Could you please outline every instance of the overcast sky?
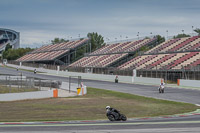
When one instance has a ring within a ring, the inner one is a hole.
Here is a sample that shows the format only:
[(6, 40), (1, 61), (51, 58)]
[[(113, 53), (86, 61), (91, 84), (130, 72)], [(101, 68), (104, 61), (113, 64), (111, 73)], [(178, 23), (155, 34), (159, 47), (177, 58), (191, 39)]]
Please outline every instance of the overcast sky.
[(118, 40), (127, 38), (137, 38), (137, 34), (139, 31), (139, 36), (149, 36), (152, 31), (153, 35), (159, 34), (163, 36), (167, 35), (166, 31), (168, 30), (168, 35), (175, 35), (181, 33), (183, 29), (185, 33), (192, 33), (192, 25), (195, 28), (200, 28), (200, 0), (0, 0), (0, 28), (8, 28), (20, 32), (21, 38), (21, 43), (22, 47), (26, 46), (35, 47), (48, 43), (56, 37), (68, 39), (78, 38), (79, 33), (81, 37), (86, 37), (88, 32), (97, 32), (103, 36), (105, 41), (109, 41), (114, 41), (116, 37)]

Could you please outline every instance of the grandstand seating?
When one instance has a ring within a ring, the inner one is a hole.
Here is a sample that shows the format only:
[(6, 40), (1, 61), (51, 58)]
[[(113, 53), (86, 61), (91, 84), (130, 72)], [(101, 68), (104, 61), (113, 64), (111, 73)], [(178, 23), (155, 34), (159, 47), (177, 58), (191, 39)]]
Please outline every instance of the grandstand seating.
[(71, 67), (106, 67), (118, 60), (128, 55), (128, 53), (125, 53), (121, 54), (112, 54), (106, 55), (92, 56), (84, 57), (81, 59), (69, 65)]
[(38, 53), (31, 53), (24, 56), (18, 59), (17, 61), (40, 61), (44, 60), (42, 61), (52, 60), (57, 57), (69, 51), (70, 50), (61, 50), (57, 51), (44, 52)]
[(173, 62), (170, 63), (167, 67), (167, 69), (170, 69), (174, 67), (179, 64), (180, 64), (185, 61), (196, 55), (198, 52), (193, 52), (186, 54), (179, 58)]
[(192, 55), (188, 55), (188, 57), (184, 57), (189, 59), (185, 60), (181, 63), (180, 63), (174, 67), (172, 68), (175, 69), (182, 69), (184, 67), (191, 66), (189, 65), (193, 66), (196, 66), (194, 65), (196, 64), (192, 65), (194, 63), (193, 62), (197, 61), (200, 57), (199, 53), (200, 54), (199, 52), (194, 52), (193, 54), (195, 55), (190, 56)]
[(181, 53), (174, 53), (150, 55), (145, 55), (139, 56), (120, 66), (117, 68), (122, 70), (125, 69), (162, 69), (168, 69), (166, 70), (172, 69), (176, 69), (189, 68), (190, 64), (192, 66), (198, 65), (198, 63), (200, 63), (198, 60), (200, 59), (200, 52), (185, 52)]
[(196, 66), (200, 64), (200, 58), (199, 60), (200, 56), (199, 55), (198, 59), (197, 59), (186, 66), (185, 65), (185, 69), (191, 69), (191, 68)]
[(58, 57), (70, 51), (70, 49), (72, 49), (86, 42), (87, 41), (89, 40), (87, 39), (81, 39), (83, 40), (78, 40), (74, 41), (64, 42), (62, 43), (49, 45), (43, 46), (42, 47), (35, 50), (29, 53), (18, 59), (16, 60), (21, 62), (32, 61), (44, 61), (53, 60)]
[(146, 54), (153, 53), (157, 53), (161, 50), (165, 48), (178, 41), (179, 40), (181, 39), (172, 39), (170, 40), (169, 40), (160, 44), (161, 45), (158, 45), (150, 50), (146, 52)]
[(173, 39), (167, 41), (162, 43), (159, 45), (146, 52), (146, 54), (161, 53), (176, 52), (196, 50), (199, 49), (200, 37), (200, 36), (196, 36), (192, 37), (188, 37)]
[(92, 56), (84, 57), (81, 59), (75, 62), (68, 66), (75, 67), (105, 67), (111, 64), (121, 58), (128, 55), (129, 54), (125, 53), (123, 54), (114, 54), (106, 55)]
[(119, 43), (106, 45), (103, 47), (97, 50), (90, 54), (91, 55), (109, 54), (123, 52), (131, 52), (136, 50), (149, 43), (155, 40), (157, 38), (152, 38), (154, 39), (146, 39), (135, 41), (129, 42)]
[(198, 38), (198, 36), (194, 36), (194, 37), (189, 38), (183, 42), (177, 45), (171, 49), (167, 50), (170, 52), (175, 52), (181, 48), (185, 46), (193, 41)]
[[(69, 65), (69, 67), (97, 67), (103, 68), (113, 66), (115, 66), (119, 61), (124, 62), (126, 58), (130, 60), (123, 64), (117, 67), (117, 68), (121, 70), (128, 69), (148, 69), (155, 70), (164, 69), (168, 70), (175, 69), (173, 70), (180, 69), (190, 69), (190, 67), (194, 67), (200, 64), (200, 36), (196, 36), (192, 37), (188, 37), (172, 39), (166, 41), (156, 46), (142, 55), (133, 58), (132, 55), (143, 46), (153, 42), (157, 38), (149, 39), (145, 39), (120, 43), (106, 45), (103, 47), (80, 59)], [(44, 46), (24, 56), (16, 61), (38, 61), (45, 60), (43, 61), (53, 60), (58, 57), (68, 52), (72, 49), (89, 40), (87, 39), (82, 40), (74, 41), (57, 44), (52, 45)]]
[(152, 38), (154, 39), (146, 39), (134, 41), (132, 41), (120, 43), (106, 45), (103, 47), (93, 52), (87, 57), (85, 57), (75, 62), (68, 66), (71, 67), (107, 67), (114, 63), (115, 62), (127, 56), (128, 56), (128, 52), (134, 52), (143, 46), (148, 44), (156, 40), (156, 38)]
[(194, 67), (199, 64), (200, 64), (200, 36), (195, 36), (193, 37), (187, 37), (174, 39), (168, 40), (153, 48), (145, 53), (144, 55), (136, 57), (118, 67), (118, 69), (122, 69), (120, 70), (127, 69), (167, 69), (165, 70), (174, 69), (182, 69), (184, 68), (189, 70), (190, 66)]

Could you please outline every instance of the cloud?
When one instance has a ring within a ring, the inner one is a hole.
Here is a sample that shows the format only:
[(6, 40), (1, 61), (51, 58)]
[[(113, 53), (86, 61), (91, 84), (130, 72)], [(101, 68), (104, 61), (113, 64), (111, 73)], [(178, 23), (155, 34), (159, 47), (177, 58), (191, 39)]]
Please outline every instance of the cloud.
[(141, 36), (147, 36), (151, 34), (149, 33), (165, 35), (167, 29), (171, 35), (179, 33), (183, 28), (187, 32), (191, 33), (191, 26), (198, 27), (199, 25), (200, 18), (197, 17), (200, 3), (198, 0), (193, 0), (189, 1), (185, 0), (170, 0), (166, 1), (154, 0), (148, 1), (150, 0), (100, 0), (102, 1), (94, 0), (59, 0), (59, 2), (55, 0), (36, 0), (32, 1), (22, 0), (1, 0), (0, 10), (1, 14), (0, 21), (0, 26), (7, 28), (11, 28), (21, 33), (21, 45), (34, 45), (48, 42), (56, 37), (65, 38), (77, 38), (79, 33), (84, 38), (88, 32), (97, 32), (103, 35), (105, 38), (108, 37), (114, 41), (117, 36), (118, 40), (122, 36), (124, 37), (135, 38), (138, 32), (140, 32)]

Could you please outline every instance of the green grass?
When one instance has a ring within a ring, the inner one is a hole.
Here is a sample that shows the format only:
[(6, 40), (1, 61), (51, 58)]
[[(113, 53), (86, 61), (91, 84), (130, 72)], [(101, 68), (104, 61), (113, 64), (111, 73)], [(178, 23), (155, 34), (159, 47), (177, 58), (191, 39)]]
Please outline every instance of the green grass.
[(80, 96), (68, 98), (55, 98), (35, 100), (30, 100), (10, 102), (0, 102), (0, 121), (44, 121), (75, 120), (90, 120), (103, 119), (107, 119), (105, 115), (105, 107), (108, 105), (118, 109), (129, 118), (142, 117), (146, 117), (177, 114), (188, 112), (196, 110), (198, 107), (192, 104), (160, 100), (129, 94), (112, 91), (105, 90), (93, 88), (88, 87), (88, 94), (84, 96)]
[(38, 88), (20, 88), (20, 85), (18, 89), (18, 87), (13, 87), (1, 86), (0, 84), (0, 94), (5, 93), (14, 93), (25, 92), (38, 91)]

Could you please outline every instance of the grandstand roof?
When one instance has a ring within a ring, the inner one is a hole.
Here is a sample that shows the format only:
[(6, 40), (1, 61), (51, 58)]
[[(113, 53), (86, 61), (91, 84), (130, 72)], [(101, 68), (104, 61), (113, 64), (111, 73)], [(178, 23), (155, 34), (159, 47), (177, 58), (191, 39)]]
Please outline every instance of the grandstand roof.
[(54, 60), (62, 55), (66, 54), (66, 53), (70, 52), (70, 50), (75, 48), (83, 44), (89, 40), (87, 39), (81, 39), (83, 40), (78, 40), (74, 41), (64, 42), (62, 43), (49, 45), (43, 46), (42, 47), (35, 50), (29, 53), (18, 59), (16, 60), (22, 62), (39, 61), (50, 61)]

